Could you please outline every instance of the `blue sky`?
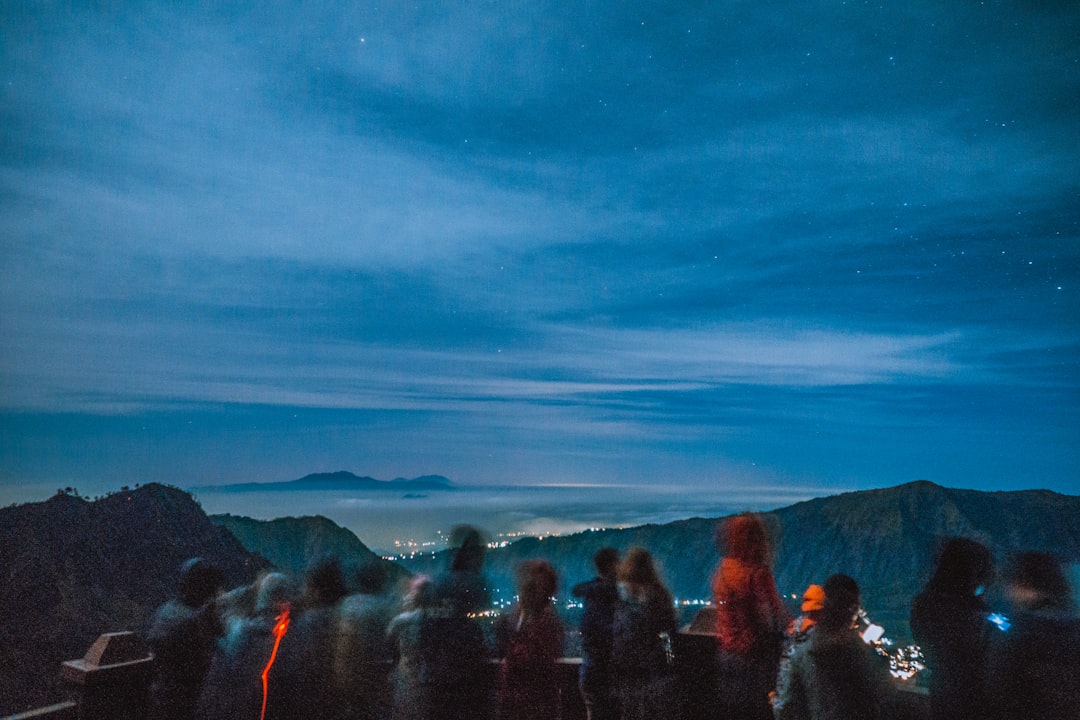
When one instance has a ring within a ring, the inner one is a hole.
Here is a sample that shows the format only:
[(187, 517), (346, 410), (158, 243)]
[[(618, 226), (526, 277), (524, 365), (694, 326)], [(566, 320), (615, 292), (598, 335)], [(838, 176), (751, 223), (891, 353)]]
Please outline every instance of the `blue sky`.
[(468, 484), (604, 483), (776, 489), (805, 496), (927, 479), (958, 488), (1080, 490), (1080, 6), (1075, 3), (962, 2), (814, 2), (240, 3), (216, 10), (196, 3), (4, 3), (0, 15), (0, 499), (36, 499), (59, 485), (99, 491), (156, 479), (184, 486), (292, 479), (311, 472), (343, 469), (384, 478), (438, 473)]

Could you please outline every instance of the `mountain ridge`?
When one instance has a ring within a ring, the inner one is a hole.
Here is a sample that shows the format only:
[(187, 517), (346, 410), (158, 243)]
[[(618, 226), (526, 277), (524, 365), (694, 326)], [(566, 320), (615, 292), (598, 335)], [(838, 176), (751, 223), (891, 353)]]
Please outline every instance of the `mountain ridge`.
[(431, 474), (410, 478), (399, 477), (391, 480), (381, 480), (368, 476), (359, 476), (349, 471), (340, 470), (333, 472), (311, 473), (298, 479), (287, 481), (257, 482), (238, 483), (208, 486), (195, 486), (190, 489), (194, 492), (261, 492), (270, 491), (277, 492), (300, 491), (398, 491), (407, 492), (430, 491), (450, 491), (456, 489), (454, 483), (444, 476)]
[[(179, 562), (200, 555), (225, 568), (230, 587), (245, 583), (273, 564), (299, 575), (312, 557), (333, 552), (349, 562), (365, 562), (376, 556), (354, 533), (319, 515), (263, 521), (236, 515), (208, 517), (187, 491), (152, 483), (134, 490), (124, 489), (92, 502), (63, 491), (46, 501), (0, 509), (0, 563), (8, 581), (0, 587), (0, 662), (10, 669), (0, 693), (0, 716), (56, 699), (57, 663), (80, 656), (101, 631), (142, 630), (152, 609), (173, 594)], [(987, 543), (999, 561), (1020, 550), (1050, 550), (1069, 563), (1080, 564), (1080, 497), (1044, 490), (990, 492), (946, 488), (926, 480), (894, 487), (845, 493), (804, 501), (762, 513), (773, 534), (776, 583), (788, 598), (835, 572), (847, 572), (861, 584), (868, 611), (895, 637), (903, 637), (909, 601), (930, 573), (935, 548), (946, 536), (965, 535)], [(546, 558), (556, 565), (563, 593), (576, 582), (593, 577), (592, 554), (604, 544), (624, 550), (635, 544), (647, 548), (660, 562), (668, 587), (680, 598), (708, 598), (711, 573), (720, 558), (713, 537), (722, 517), (696, 517), (665, 523), (522, 540), (488, 552), (484, 570), (495, 587), (512, 591), (515, 565), (526, 558)], [(409, 571), (439, 573), (446, 567), (447, 553), (401, 562)], [(239, 539), (245, 532), (266, 536), (263, 540)], [(392, 579), (404, 576), (390, 567)]]
[(235, 514), (217, 514), (209, 516), (211, 522), (226, 529), (250, 551), (268, 559), (278, 569), (301, 579), (308, 567), (314, 560), (327, 555), (337, 556), (347, 568), (373, 563), (383, 567), (391, 583), (407, 578), (409, 574), (397, 564), (383, 559), (369, 548), (351, 531), (322, 516), (281, 517), (270, 520), (260, 520)]
[[(761, 513), (773, 538), (774, 573), (779, 589), (789, 598), (836, 572), (848, 573), (860, 583), (868, 610), (887, 621), (890, 632), (905, 636), (909, 601), (929, 576), (937, 549), (945, 538), (964, 534), (986, 544), (1001, 564), (1013, 553), (1027, 549), (1053, 552), (1068, 563), (1080, 563), (1080, 497), (1043, 490), (989, 492), (947, 488), (929, 481), (916, 481), (889, 488), (849, 492), (805, 501)], [(562, 591), (594, 574), (591, 554), (606, 544), (624, 551), (635, 544), (647, 548), (660, 563), (668, 586), (676, 597), (703, 600), (711, 597), (711, 576), (720, 558), (714, 536), (724, 517), (708, 518), (694, 517), (663, 524), (647, 524), (631, 528), (588, 531), (571, 535), (523, 539), (488, 552), (484, 566), (494, 587), (512, 587), (514, 566), (523, 559), (542, 558), (551, 561), (560, 573)], [(402, 563), (413, 572), (438, 572), (449, 559), (444, 555), (417, 557)]]

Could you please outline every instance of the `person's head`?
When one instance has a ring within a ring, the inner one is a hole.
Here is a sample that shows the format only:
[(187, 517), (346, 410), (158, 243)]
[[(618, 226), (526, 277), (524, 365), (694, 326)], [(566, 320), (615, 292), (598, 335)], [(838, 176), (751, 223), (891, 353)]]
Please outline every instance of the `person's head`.
[(1026, 610), (1047, 609), (1070, 611), (1075, 609), (1072, 589), (1057, 558), (1050, 554), (1042, 552), (1026, 552), (1016, 556), (1010, 564), (1007, 579), (1007, 589), (1010, 599), (1018, 608)]
[(450, 570), (458, 572), (480, 572), (482, 568), (486, 545), (483, 535), (477, 528), (467, 525), (458, 525), (451, 531), (450, 540), (451, 546), (455, 549)]
[(801, 610), (803, 615), (815, 621), (819, 619), (824, 610), (825, 592), (821, 585), (811, 584), (805, 591), (802, 599)]
[(196, 557), (186, 561), (181, 565), (177, 597), (180, 602), (191, 607), (201, 607), (218, 595), (224, 586), (225, 578), (223, 572), (215, 565), (201, 558)]
[(292, 585), (290, 579), (284, 574), (275, 572), (266, 574), (258, 584), (255, 605), (256, 612), (270, 612), (276, 615), (289, 608), (292, 598)]
[(768, 565), (770, 550), (767, 530), (761, 516), (753, 513), (743, 513), (729, 519), (718, 528), (717, 539), (723, 555), (754, 565)]
[(324, 556), (313, 563), (309, 568), (305, 577), (304, 599), (307, 606), (314, 607), (333, 604), (339, 601), (347, 593), (340, 561), (336, 556)]
[(635, 586), (662, 586), (652, 555), (646, 549), (639, 547), (631, 547), (627, 553), (624, 559), (618, 566), (618, 579), (625, 584)]
[(989, 581), (993, 571), (992, 555), (986, 546), (970, 538), (956, 537), (946, 541), (941, 548), (934, 573), (930, 581), (929, 586), (939, 591), (968, 596), (979, 594)]
[(617, 574), (619, 563), (619, 555), (617, 550), (611, 547), (603, 547), (596, 552), (593, 557), (593, 562), (599, 575), (605, 578), (614, 578)]
[(366, 595), (374, 595), (383, 591), (387, 581), (387, 573), (384, 563), (374, 558), (362, 562), (357, 566), (355, 575), (357, 592)]
[(825, 597), (819, 625), (826, 630), (844, 630), (850, 628), (860, 605), (860, 592), (858, 584), (849, 576), (842, 574), (834, 574), (827, 579), (823, 587)]
[(517, 569), (517, 587), (520, 605), (525, 611), (532, 612), (538, 611), (549, 605), (557, 589), (557, 574), (551, 563), (544, 560), (529, 560), (519, 563)]
[(403, 607), (407, 610), (416, 610), (434, 607), (436, 603), (433, 579), (427, 574), (419, 574), (412, 578), (403, 599)]

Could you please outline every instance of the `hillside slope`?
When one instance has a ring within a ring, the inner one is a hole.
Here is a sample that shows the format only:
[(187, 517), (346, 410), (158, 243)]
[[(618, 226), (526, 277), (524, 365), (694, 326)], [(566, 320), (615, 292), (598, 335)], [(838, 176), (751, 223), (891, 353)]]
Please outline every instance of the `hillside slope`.
[(209, 516), (212, 522), (228, 530), (250, 551), (266, 558), (278, 569), (301, 578), (312, 561), (325, 555), (334, 555), (340, 558), (346, 567), (375, 562), (384, 566), (392, 582), (408, 575), (403, 568), (376, 555), (352, 532), (321, 516), (289, 517), (266, 521), (228, 514)]
[(153, 609), (173, 595), (181, 562), (198, 555), (222, 567), (231, 586), (249, 582), (269, 565), (264, 559), (248, 552), (228, 531), (213, 524), (189, 494), (174, 488), (152, 484), (132, 491), (116, 493), (93, 502), (61, 493), (44, 502), (0, 509), (0, 566), (4, 574), (0, 595), (0, 663), (5, 669), (4, 683), (0, 683), (0, 716), (56, 701), (60, 696), (57, 684), (60, 662), (82, 656), (99, 633), (120, 630), (143, 631)]
[[(846, 572), (861, 584), (867, 609), (895, 635), (904, 637), (910, 598), (927, 579), (937, 547), (944, 538), (961, 534), (986, 542), (1000, 562), (1019, 550), (1047, 550), (1074, 564), (1080, 562), (1080, 498), (1046, 491), (990, 492), (948, 489), (923, 480), (887, 489), (847, 493), (800, 503), (764, 514), (775, 540), (774, 570), (780, 592), (799, 595), (809, 583), (820, 583), (831, 573)], [(678, 598), (706, 599), (711, 596), (710, 579), (719, 558), (714, 539), (719, 518), (696, 518), (660, 525), (647, 525), (628, 529), (595, 531), (568, 536), (524, 539), (488, 553), (485, 568), (495, 588), (513, 588), (513, 567), (526, 558), (544, 558), (554, 562), (566, 592), (573, 583), (592, 577), (591, 555), (605, 544), (624, 550), (636, 544), (646, 548), (659, 560), (670, 588)], [(437, 572), (448, 563), (445, 554), (417, 558), (404, 564), (415, 572)]]

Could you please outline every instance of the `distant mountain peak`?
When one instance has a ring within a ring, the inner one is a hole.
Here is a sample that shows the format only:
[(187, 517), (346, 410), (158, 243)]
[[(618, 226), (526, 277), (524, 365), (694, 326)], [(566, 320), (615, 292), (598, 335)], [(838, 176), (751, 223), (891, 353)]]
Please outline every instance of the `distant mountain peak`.
[(340, 481), (381, 482), (374, 478), (367, 476), (359, 476), (347, 470), (339, 470), (334, 472), (329, 472), (311, 473), (293, 481), (287, 482), (304, 483), (334, 481)]
[(442, 475), (425, 475), (410, 479), (400, 477), (388, 481), (375, 479), (369, 476), (359, 476), (349, 471), (341, 470), (332, 472), (311, 473), (295, 480), (280, 482), (258, 482), (199, 487), (192, 489), (204, 492), (300, 491), (383, 491), (452, 490), (456, 487), (452, 481)]

